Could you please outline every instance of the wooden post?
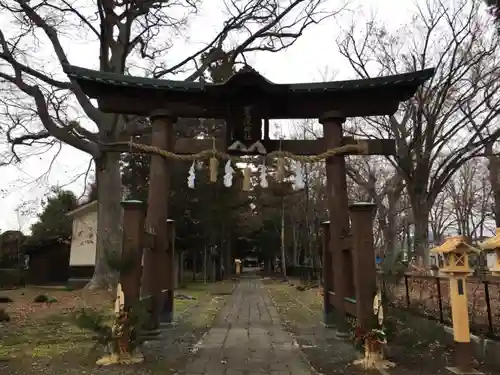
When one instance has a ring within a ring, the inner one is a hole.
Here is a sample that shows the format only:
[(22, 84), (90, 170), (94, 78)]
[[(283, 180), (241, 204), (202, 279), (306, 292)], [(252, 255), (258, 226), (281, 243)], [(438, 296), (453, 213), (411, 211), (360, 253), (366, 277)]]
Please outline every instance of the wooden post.
[(480, 250), (469, 245), (467, 239), (463, 236), (459, 235), (447, 238), (441, 246), (431, 249), (431, 253), (438, 254), (443, 254), (444, 257), (441, 272), (447, 274), (450, 282), (450, 303), (451, 307), (453, 331), (455, 344), (455, 367), (446, 367), (451, 372), (457, 374), (481, 374), (472, 367), (473, 358), (469, 322), (467, 295), (467, 276), (473, 273), (469, 265), (469, 253), (479, 254)]
[[(346, 295), (346, 289), (347, 287), (346, 276), (350, 273), (345, 271), (344, 251), (349, 249), (342, 249), (343, 239), (350, 234), (346, 175), (345, 160), (343, 155), (328, 157), (326, 163), (327, 187), (326, 192), (328, 204), (330, 227), (330, 236), (329, 247), (335, 269), (333, 276), (334, 280), (335, 293), (334, 297), (335, 303), (335, 314), (338, 319), (337, 329), (340, 336), (347, 336), (346, 311), (344, 305), (344, 297), (350, 297)], [(342, 141), (342, 125), (346, 119), (340, 112), (327, 112), (319, 120), (323, 125), (325, 148), (330, 149), (335, 148), (340, 146)]]
[(161, 322), (170, 324), (173, 320), (174, 308), (174, 297), (176, 273), (175, 270), (176, 266), (175, 245), (175, 224), (174, 220), (168, 219), (167, 222), (166, 231), (168, 239), (168, 244), (164, 251), (165, 261), (164, 265), (168, 268), (162, 272), (162, 283), (163, 305), (161, 316)]
[[(148, 207), (146, 219), (146, 231), (155, 233), (155, 245), (153, 249), (145, 249), (143, 274), (142, 281), (144, 286), (143, 293), (152, 297), (150, 329), (158, 329), (163, 304), (162, 291), (164, 287), (162, 280), (162, 275), (173, 275), (173, 265), (167, 255), (168, 241), (168, 234), (166, 229), (169, 207), (168, 201), (169, 197), (170, 180), (169, 161), (158, 155), (151, 156), (148, 198)], [(173, 127), (175, 120), (166, 112), (159, 111), (151, 114), (152, 130), (152, 146), (167, 150), (172, 150), (174, 142)]]
[(324, 314), (324, 323), (326, 327), (332, 327), (334, 323), (333, 315), (334, 313), (332, 306), (330, 302), (330, 292), (333, 292), (333, 266), (332, 259), (329, 246), (330, 238), (330, 221), (326, 221), (321, 224), (322, 228), (323, 242), (323, 292)]
[(467, 296), (467, 283), (465, 275), (449, 276), (450, 286), (450, 294), (453, 330), (455, 345), (454, 361), (455, 367), (447, 368), (452, 372), (459, 374), (465, 374), (480, 373), (473, 369), (472, 363), (473, 357), (470, 333)]
[(140, 295), (140, 287), (142, 268), (141, 263), (144, 232), (144, 223), (146, 210), (146, 206), (144, 202), (135, 200), (129, 200), (121, 202), (123, 213), (122, 225), (123, 231), (122, 258), (125, 263), (132, 262), (131, 268), (120, 273), (120, 282), (124, 297), (124, 308), (126, 312), (138, 302)]
[(352, 230), (354, 280), (356, 295), (356, 307), (357, 323), (358, 327), (365, 329), (370, 329), (374, 328), (369, 324), (373, 319), (373, 300), (377, 290), (376, 281), (376, 272), (375, 257), (373, 239), (373, 219), (376, 207), (373, 203), (355, 203), (350, 205), (350, 211)]

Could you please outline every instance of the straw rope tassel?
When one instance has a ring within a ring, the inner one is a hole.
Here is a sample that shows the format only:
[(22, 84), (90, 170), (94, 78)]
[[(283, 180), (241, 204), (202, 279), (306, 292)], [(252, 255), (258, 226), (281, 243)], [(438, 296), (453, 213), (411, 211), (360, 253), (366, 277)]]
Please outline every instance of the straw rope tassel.
[(209, 168), (210, 172), (210, 182), (215, 183), (217, 180), (218, 160), (216, 156), (215, 139), (214, 137), (213, 139), (213, 154), (210, 160)]
[(247, 191), (246, 192), (250, 191), (251, 185), (251, 180), (250, 182), (251, 176), (251, 171), (249, 167), (247, 165), (243, 170), (243, 191)]

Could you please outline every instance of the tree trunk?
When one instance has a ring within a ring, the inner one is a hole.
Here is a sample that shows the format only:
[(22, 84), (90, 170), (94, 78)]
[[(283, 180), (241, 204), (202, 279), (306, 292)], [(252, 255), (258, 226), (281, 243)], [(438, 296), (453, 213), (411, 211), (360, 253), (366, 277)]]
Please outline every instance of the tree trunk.
[(107, 260), (106, 253), (114, 252), (121, 253), (122, 236), (121, 231), (121, 224), (122, 210), (120, 205), (121, 197), (121, 179), (119, 161), (120, 157), (120, 153), (105, 153), (100, 160), (96, 160), (96, 178), (98, 193), (98, 217), (96, 247), (96, 257), (94, 273), (92, 279), (86, 287), (90, 289), (108, 289), (116, 287), (118, 271), (110, 269)]
[(428, 253), (428, 229), (429, 211), (426, 203), (414, 204), (412, 208), (414, 220), (414, 249), (417, 260), (418, 267), (422, 267), (427, 268), (429, 260)]
[(182, 250), (178, 252), (179, 261), (178, 268), (179, 266), (178, 275), (178, 284), (182, 285), (184, 284), (185, 276), (184, 272), (185, 270), (184, 266), (185, 264), (185, 252), (186, 251)]
[(491, 184), (494, 200), (494, 210), (496, 226), (498, 228), (500, 228), (500, 157), (497, 155), (493, 155), (492, 144), (488, 144), (486, 147), (486, 152), (488, 159), (489, 163), (488, 167), (489, 173), (489, 179)]
[(205, 243), (203, 253), (203, 273), (204, 284), (205, 283), (207, 282), (207, 246)]
[(192, 251), (192, 280), (195, 281), (196, 281), (197, 265), (198, 259), (197, 255), (198, 253), (198, 249), (194, 250), (196, 251)]
[(174, 288), (177, 289), (179, 288), (179, 280), (181, 271), (180, 270), (180, 263), (181, 259), (180, 258), (180, 254), (177, 252), (175, 252), (173, 257), (174, 267), (173, 265), (174, 277), (173, 275)]

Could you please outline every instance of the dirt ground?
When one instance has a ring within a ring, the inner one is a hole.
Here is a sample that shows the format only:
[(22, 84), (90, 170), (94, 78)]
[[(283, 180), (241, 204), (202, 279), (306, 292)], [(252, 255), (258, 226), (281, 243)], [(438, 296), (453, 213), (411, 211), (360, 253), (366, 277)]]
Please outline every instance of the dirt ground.
[[(385, 371), (390, 375), (439, 375), (450, 374), (444, 367), (452, 365), (453, 350), (444, 344), (443, 330), (437, 329), (423, 329), (417, 324), (412, 324), (412, 315), (393, 310), (388, 313), (385, 324), (389, 343), (388, 353), (389, 359), (395, 363), (396, 367)], [(318, 323), (323, 319), (322, 294), (319, 288), (302, 291), (297, 290), (295, 286), (291, 286), (285, 283), (268, 281), (267, 286), (274, 301), (278, 306), (280, 312), (297, 335), (301, 335), (300, 328), (312, 332), (314, 320)], [(313, 366), (322, 373), (366, 374), (364, 371), (359, 372), (347, 363), (344, 363), (344, 369), (340, 369), (341, 361), (332, 364), (332, 354), (339, 343), (322, 337), (325, 328), (316, 328), (317, 333), (308, 336), (313, 337), (304, 351), (311, 359)], [(500, 369), (476, 362), (476, 368), (486, 374), (500, 374)], [(322, 352), (320, 347), (325, 345), (330, 348)]]
[[(0, 374), (23, 374), (33, 373), (82, 375), (96, 372), (95, 361), (102, 353), (102, 349), (96, 349), (92, 333), (81, 329), (75, 325), (72, 313), (82, 308), (88, 308), (112, 315), (113, 301), (112, 296), (107, 292), (82, 289), (74, 290), (63, 287), (58, 288), (25, 288), (0, 292), (0, 296), (12, 298), (13, 303), (0, 303), (0, 308), (4, 308), (11, 318), (10, 322), (0, 323)], [(176, 335), (182, 336), (188, 330), (190, 340), (194, 340), (192, 333), (195, 329), (200, 334), (208, 326), (220, 307), (220, 302), (223, 298), (218, 295), (230, 291), (232, 283), (225, 282), (214, 284), (194, 283), (176, 291), (176, 295), (189, 296), (193, 299), (175, 298), (174, 314), (180, 321), (185, 320), (187, 325), (177, 327)], [(101, 374), (125, 374), (129, 373), (146, 374), (169, 374), (173, 363), (167, 363), (163, 360), (155, 360), (143, 365), (126, 368), (116, 368), (98, 369)], [(37, 303), (32, 300), (40, 294), (44, 294), (55, 302), (49, 303)], [(196, 313), (189, 312), (195, 308)], [(153, 350), (161, 351), (161, 347)]]

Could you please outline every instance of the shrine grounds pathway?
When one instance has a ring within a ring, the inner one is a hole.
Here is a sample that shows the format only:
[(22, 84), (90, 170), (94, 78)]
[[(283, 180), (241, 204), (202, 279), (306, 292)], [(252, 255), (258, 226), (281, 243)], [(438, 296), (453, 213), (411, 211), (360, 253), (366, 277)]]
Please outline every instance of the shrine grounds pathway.
[(260, 279), (253, 277), (243, 277), (237, 286), (230, 299), (221, 311), (210, 329), (193, 349), (193, 353), (184, 370), (179, 373), (189, 375), (193, 374), (250, 375), (270, 374), (277, 375), (301, 375), (316, 374), (301, 351), (295, 339), (285, 328)]

